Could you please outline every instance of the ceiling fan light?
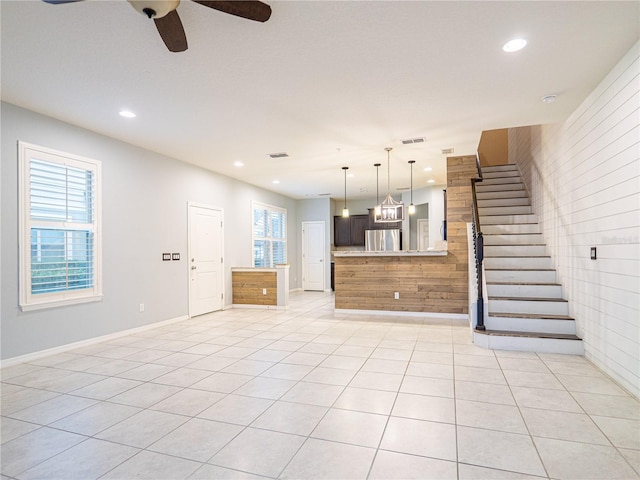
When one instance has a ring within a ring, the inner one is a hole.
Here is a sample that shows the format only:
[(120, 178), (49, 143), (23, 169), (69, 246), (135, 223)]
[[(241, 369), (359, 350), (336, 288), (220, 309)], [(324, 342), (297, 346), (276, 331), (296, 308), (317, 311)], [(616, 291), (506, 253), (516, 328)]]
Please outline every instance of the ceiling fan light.
[(131, 5), (139, 12), (150, 18), (162, 18), (178, 7), (180, 0), (128, 0)]

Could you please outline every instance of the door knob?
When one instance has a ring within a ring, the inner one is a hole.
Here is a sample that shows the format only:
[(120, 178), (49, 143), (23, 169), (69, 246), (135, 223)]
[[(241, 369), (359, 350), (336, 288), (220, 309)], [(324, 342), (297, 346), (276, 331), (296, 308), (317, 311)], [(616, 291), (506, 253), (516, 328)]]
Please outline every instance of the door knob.
[(191, 270), (195, 270), (197, 268), (194, 264), (192, 267), (191, 265)]

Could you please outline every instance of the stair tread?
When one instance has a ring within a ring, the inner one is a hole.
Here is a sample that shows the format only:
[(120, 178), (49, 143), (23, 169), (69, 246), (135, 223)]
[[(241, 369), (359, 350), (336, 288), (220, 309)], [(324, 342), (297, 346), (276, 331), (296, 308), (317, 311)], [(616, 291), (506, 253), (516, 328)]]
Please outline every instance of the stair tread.
[(550, 333), (540, 332), (527, 332), (515, 331), (493, 330), (484, 330), (484, 331), (476, 329), (476, 332), (481, 334), (501, 336), (527, 337), (530, 338), (540, 338), (559, 339), (574, 340), (581, 341), (581, 338), (575, 335), (571, 334)]
[(502, 300), (525, 301), (539, 301), (560, 302), (567, 302), (567, 299), (558, 298), (536, 297), (504, 297), (488, 296), (489, 300)]
[(494, 312), (496, 313), (489, 312), (488, 315), (490, 317), (499, 317), (529, 319), (552, 320), (575, 320), (573, 317), (565, 315), (540, 314), (526, 313), (512, 313)]
[[(534, 213), (494, 213), (490, 214), (482, 214), (478, 215), (482, 218), (483, 217), (496, 217), (503, 216), (524, 215), (534, 215)], [(489, 207), (478, 207), (481, 208), (491, 208)]]
[[(520, 256), (510, 255), (490, 255), (485, 252), (484, 258), (515, 258), (519, 259), (526, 258), (552, 258), (548, 255), (524, 255)], [(487, 245), (484, 246), (487, 247)]]
[(486, 247), (496, 247), (509, 246), (528, 247), (533, 246), (538, 247), (545, 244), (520, 243), (495, 243), (497, 244), (483, 245)]
[[(533, 268), (489, 268), (485, 267), (485, 271), (523, 271), (528, 272), (539, 271), (543, 272), (554, 271), (556, 270), (552, 268), (549, 269)], [(517, 258), (519, 257), (515, 257), (513, 258)]]

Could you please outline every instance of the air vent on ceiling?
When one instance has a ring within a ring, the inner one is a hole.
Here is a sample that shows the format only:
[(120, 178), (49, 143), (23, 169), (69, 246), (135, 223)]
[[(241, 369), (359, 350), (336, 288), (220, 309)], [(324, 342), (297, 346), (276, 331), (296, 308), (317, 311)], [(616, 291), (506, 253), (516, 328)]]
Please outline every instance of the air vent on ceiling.
[(331, 193), (320, 193), (322, 194), (318, 194), (318, 196), (331, 196)]
[(283, 152), (279, 153), (274, 153), (268, 154), (269, 157), (274, 158), (282, 158), (289, 157), (289, 155), (287, 153)]
[(449, 155), (454, 153), (454, 148), (449, 148), (447, 149), (442, 149), (441, 152), (444, 155)]
[(401, 143), (406, 144), (423, 143), (427, 140), (423, 137), (418, 137), (420, 138), (407, 139), (401, 141), (403, 142)]
[(406, 191), (410, 190), (410, 187), (399, 187), (395, 190), (400, 191)]

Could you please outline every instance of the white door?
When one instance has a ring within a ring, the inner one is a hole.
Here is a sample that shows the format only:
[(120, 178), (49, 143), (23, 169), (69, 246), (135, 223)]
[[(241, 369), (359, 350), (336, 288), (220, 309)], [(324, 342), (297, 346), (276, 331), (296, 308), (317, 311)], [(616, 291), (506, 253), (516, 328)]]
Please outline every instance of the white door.
[(223, 223), (223, 211), (219, 209), (193, 204), (189, 204), (188, 224), (189, 234), (189, 313), (191, 317), (223, 309), (223, 304)]
[(303, 290), (313, 290), (324, 291), (325, 285), (325, 264), (324, 260), (325, 252), (325, 223), (321, 221), (315, 222), (302, 222), (302, 286)]
[(429, 223), (428, 219), (418, 219), (417, 223), (418, 237), (418, 251), (427, 251), (429, 244)]

